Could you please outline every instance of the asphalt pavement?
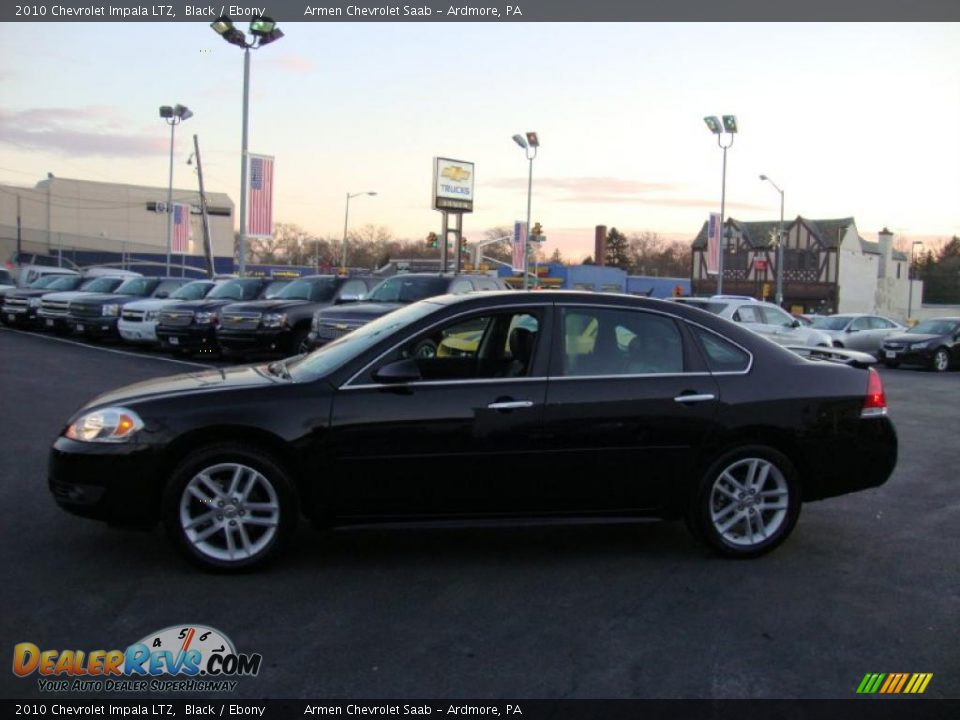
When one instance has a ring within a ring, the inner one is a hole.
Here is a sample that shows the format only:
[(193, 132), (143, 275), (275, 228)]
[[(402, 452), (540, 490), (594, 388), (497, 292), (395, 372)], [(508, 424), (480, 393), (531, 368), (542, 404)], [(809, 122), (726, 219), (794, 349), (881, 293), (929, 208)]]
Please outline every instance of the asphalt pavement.
[[(196, 369), (153, 354), (126, 354), (0, 329), (0, 568), (0, 654), (27, 640), (45, 649), (118, 649), (169, 625), (200, 623), (227, 633), (240, 651), (262, 653), (264, 665), (256, 677), (242, 680), (231, 698), (383, 698), (852, 698), (866, 672), (931, 672), (926, 697), (960, 698), (960, 561), (960, 445), (956, 438), (960, 408), (960, 372), (937, 374), (906, 369), (880, 370), (900, 442), (900, 461), (893, 477), (881, 488), (805, 506), (793, 536), (775, 553), (754, 561), (721, 561), (700, 548), (678, 523), (352, 530), (321, 534), (303, 523), (291, 553), (263, 573), (226, 577), (201, 573), (180, 558), (159, 528), (149, 533), (121, 531), (66, 514), (55, 505), (46, 487), (46, 452), (71, 412), (98, 392), (143, 379)], [(0, 668), (0, 698), (42, 697), (36, 682)]]

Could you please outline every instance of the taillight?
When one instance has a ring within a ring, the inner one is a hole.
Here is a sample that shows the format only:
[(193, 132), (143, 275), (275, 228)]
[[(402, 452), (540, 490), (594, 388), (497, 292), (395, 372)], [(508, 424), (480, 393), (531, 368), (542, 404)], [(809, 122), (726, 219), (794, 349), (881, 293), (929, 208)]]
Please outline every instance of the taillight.
[(866, 395), (861, 413), (862, 418), (878, 417), (887, 415), (887, 404), (880, 376), (874, 368), (868, 368), (868, 379)]

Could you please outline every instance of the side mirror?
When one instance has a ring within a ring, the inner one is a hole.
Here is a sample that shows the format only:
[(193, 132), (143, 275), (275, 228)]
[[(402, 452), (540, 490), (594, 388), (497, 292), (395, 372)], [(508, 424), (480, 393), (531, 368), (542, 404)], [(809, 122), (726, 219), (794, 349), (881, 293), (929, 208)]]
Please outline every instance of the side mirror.
[(165, 291), (160, 291), (154, 296), (159, 299), (167, 298), (169, 297), (169, 293)]
[(859, 331), (858, 330), (852, 326), (849, 326), (846, 330), (847, 333), (851, 333)]
[(407, 358), (401, 360), (395, 361), (384, 366), (377, 370), (373, 375), (374, 380), (381, 383), (388, 384), (397, 384), (411, 382), (422, 379), (416, 358)]
[(791, 323), (790, 327), (794, 328), (798, 328), (801, 326), (801, 322), (799, 320), (795, 319)]

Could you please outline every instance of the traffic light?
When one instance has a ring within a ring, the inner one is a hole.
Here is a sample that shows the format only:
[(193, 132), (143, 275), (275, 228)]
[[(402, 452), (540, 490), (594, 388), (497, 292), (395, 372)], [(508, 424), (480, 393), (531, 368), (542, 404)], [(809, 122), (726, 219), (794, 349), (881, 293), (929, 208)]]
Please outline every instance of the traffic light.
[(541, 223), (535, 223), (531, 232), (531, 235), (535, 236), (539, 236), (543, 234)]
[(438, 247), (438, 239), (436, 233), (430, 232), (426, 239), (426, 244), (428, 248), (435, 249)]

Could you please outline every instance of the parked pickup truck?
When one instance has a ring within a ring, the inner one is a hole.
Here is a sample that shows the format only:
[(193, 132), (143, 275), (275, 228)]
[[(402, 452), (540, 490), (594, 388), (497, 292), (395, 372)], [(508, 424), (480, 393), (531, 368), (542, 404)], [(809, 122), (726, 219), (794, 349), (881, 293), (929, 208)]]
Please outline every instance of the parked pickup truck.
[(68, 312), (68, 323), (74, 332), (89, 338), (120, 338), (117, 326), (122, 307), (139, 299), (150, 298), (165, 298), (189, 280), (183, 278), (141, 277), (126, 280), (113, 293), (86, 295), (70, 302)]
[(216, 329), (220, 322), (220, 313), (224, 307), (233, 303), (275, 297), (289, 282), (285, 280), (273, 280), (269, 278), (240, 278), (230, 280), (215, 288), (203, 299), (189, 302), (180, 302), (162, 309), (159, 315), (156, 333), (162, 349), (178, 354), (201, 353), (220, 353), (216, 337)]
[(217, 341), (224, 355), (239, 357), (256, 354), (295, 354), (307, 351), (306, 342), (314, 312), (325, 307), (361, 300), (364, 295), (382, 279), (370, 276), (356, 277), (341, 277), (333, 275), (306, 276), (290, 283), (273, 299), (266, 299), (228, 305), (224, 307), (220, 315), (220, 323), (216, 331)]
[(89, 294), (97, 294), (112, 293), (130, 277), (125, 275), (119, 276), (102, 275), (86, 279), (76, 290), (66, 291), (49, 292), (40, 298), (40, 306), (38, 312), (38, 322), (43, 329), (58, 332), (68, 332), (71, 328), (68, 315), (70, 302)]

